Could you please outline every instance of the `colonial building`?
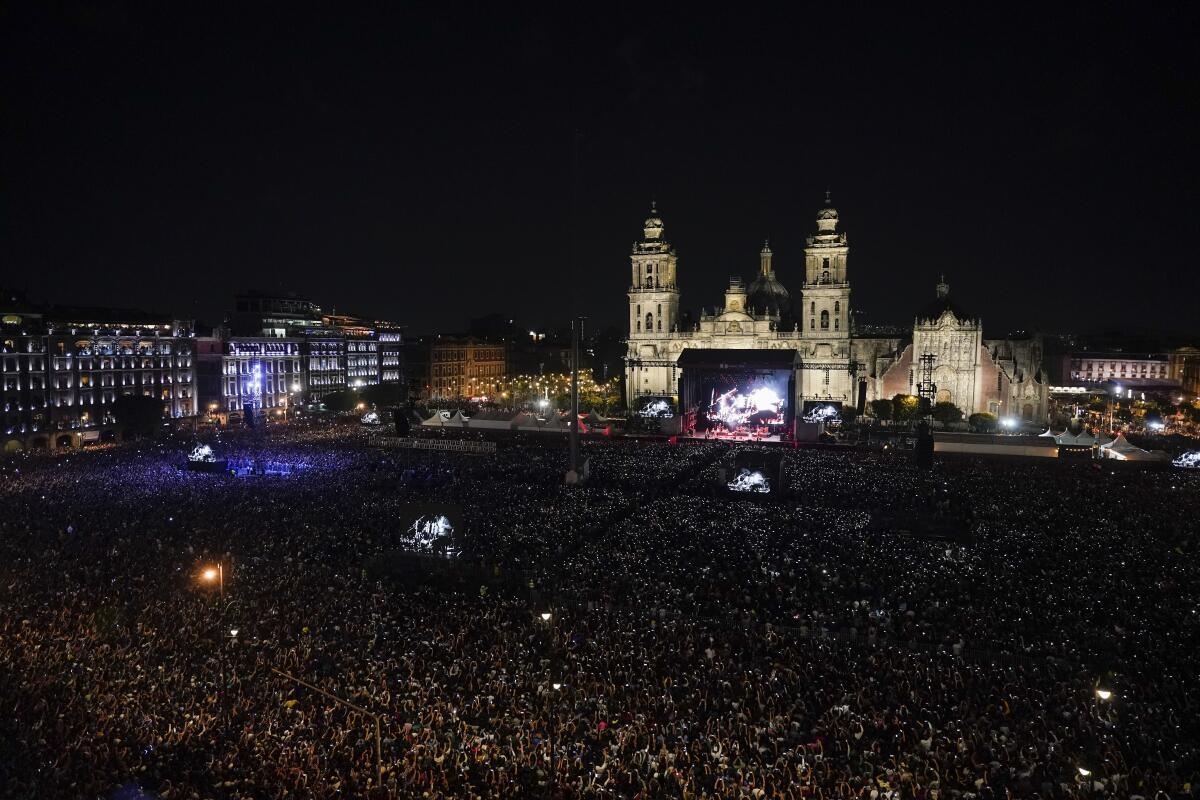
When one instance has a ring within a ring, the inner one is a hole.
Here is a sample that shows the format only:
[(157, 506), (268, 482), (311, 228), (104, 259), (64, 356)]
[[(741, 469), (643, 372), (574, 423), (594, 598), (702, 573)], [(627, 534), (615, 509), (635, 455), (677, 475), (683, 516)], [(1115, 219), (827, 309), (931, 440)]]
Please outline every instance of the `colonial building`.
[(471, 337), (439, 336), (432, 340), (430, 352), (430, 399), (454, 399), (494, 394), (506, 371), (505, 344), (488, 342)]
[(3, 390), (5, 450), (68, 448), (114, 435), (116, 423), (113, 410), (119, 396), (131, 394), (148, 396), (160, 401), (164, 419), (186, 418), (197, 414), (195, 347), (192, 322), (130, 310), (55, 307), (40, 309), (7, 294), (0, 312), (0, 372)]
[(846, 233), (838, 230), (839, 215), (827, 196), (817, 213), (815, 233), (806, 238), (803, 277), (799, 292), (789, 292), (774, 268), (774, 254), (766, 243), (760, 251), (758, 274), (747, 289), (740, 276), (730, 277), (722, 309), (702, 313), (689, 325), (681, 324), (679, 257), (666, 238), (663, 221), (653, 206), (643, 226), (643, 238), (633, 245), (629, 291), (629, 333), (626, 366), (627, 404), (636, 412), (648, 398), (669, 398), (678, 403), (679, 355), (687, 348), (744, 349), (792, 349), (800, 354), (794, 401), (798, 409), (817, 400), (864, 407), (868, 400), (917, 393), (923, 378), (938, 400), (954, 403), (967, 414), (982, 410), (1040, 421), (1046, 415), (1047, 391), (1041, 367), (1041, 338), (1033, 334), (985, 340), (981, 321), (951, 301), (949, 287), (943, 280), (936, 288), (934, 302), (915, 316), (910, 335), (871, 335), (855, 332), (851, 316), (850, 247)]

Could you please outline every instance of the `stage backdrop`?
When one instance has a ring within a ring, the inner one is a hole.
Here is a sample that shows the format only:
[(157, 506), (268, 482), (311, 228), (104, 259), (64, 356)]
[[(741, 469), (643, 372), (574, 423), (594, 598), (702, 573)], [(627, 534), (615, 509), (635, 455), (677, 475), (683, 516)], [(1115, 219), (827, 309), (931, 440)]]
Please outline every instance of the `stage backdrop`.
[(696, 431), (702, 431), (719, 427), (728, 430), (766, 426), (776, 433), (790, 432), (795, 416), (795, 376), (799, 355), (793, 350), (725, 350), (696, 348), (684, 350), (679, 357), (681, 408), (685, 411), (695, 409)]

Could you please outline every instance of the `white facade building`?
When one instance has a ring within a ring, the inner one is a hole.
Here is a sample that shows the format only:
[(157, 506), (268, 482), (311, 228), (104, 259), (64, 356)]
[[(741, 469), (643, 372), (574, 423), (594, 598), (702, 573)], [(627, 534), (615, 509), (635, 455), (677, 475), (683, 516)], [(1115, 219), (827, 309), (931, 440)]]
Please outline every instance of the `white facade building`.
[(760, 254), (760, 273), (747, 290), (740, 277), (731, 277), (722, 310), (701, 314), (690, 330), (681, 329), (678, 254), (665, 238), (663, 222), (654, 207), (643, 225), (643, 239), (633, 245), (629, 292), (629, 332), (626, 362), (626, 401), (634, 413), (650, 398), (670, 398), (679, 403), (679, 353), (688, 348), (727, 349), (794, 349), (800, 355), (794, 406), (799, 411), (810, 401), (830, 401), (857, 406), (870, 400), (917, 393), (921, 355), (932, 354), (936, 400), (955, 403), (966, 415), (981, 410), (1039, 420), (1046, 415), (1047, 391), (1041, 368), (1041, 337), (1024, 335), (997, 340), (984, 340), (982, 323), (950, 302), (948, 284), (938, 283), (935, 303), (916, 316), (911, 336), (857, 336), (851, 324), (849, 250), (847, 233), (838, 230), (839, 216), (828, 196), (816, 216), (816, 232), (805, 240), (803, 287), (798, 295), (790, 294), (775, 276), (770, 248), (765, 244)]

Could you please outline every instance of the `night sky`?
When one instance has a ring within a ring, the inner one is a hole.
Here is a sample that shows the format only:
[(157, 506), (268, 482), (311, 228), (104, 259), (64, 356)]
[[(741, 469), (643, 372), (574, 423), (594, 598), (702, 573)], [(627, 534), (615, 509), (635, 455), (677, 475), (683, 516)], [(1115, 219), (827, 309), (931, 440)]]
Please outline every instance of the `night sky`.
[(292, 6), (192, 4), (189, 16), (170, 4), (99, 3), (6, 10), (0, 27), (3, 88), (0, 280), (42, 301), (149, 308), (217, 322), (240, 288), (293, 291), (334, 309), (406, 322), (414, 332), (459, 330), (470, 317), (498, 310), (530, 324), (553, 323), (569, 314), (573, 131), (579, 131), (576, 230), (579, 310), (602, 324), (625, 322), (629, 248), (654, 197), (679, 256), (685, 308), (716, 305), (730, 274), (754, 275), (763, 238), (769, 237), (784, 285), (799, 288), (803, 241), (828, 188), (850, 237), (854, 305), (868, 323), (904, 323), (929, 299), (942, 272), (959, 304), (982, 316), (989, 336), (1020, 327), (1062, 331), (1120, 326), (1197, 331), (1198, 27), (1195, 6), (1133, 5), (1101, 15), (1087, 5), (932, 6), (915, 3), (834, 15), (819, 5), (775, 17), (742, 3), (717, 16), (701, 6), (568, 4), (578, 16), (522, 10), (515, 5), (403, 4), (372, 17), (336, 3), (311, 11)]

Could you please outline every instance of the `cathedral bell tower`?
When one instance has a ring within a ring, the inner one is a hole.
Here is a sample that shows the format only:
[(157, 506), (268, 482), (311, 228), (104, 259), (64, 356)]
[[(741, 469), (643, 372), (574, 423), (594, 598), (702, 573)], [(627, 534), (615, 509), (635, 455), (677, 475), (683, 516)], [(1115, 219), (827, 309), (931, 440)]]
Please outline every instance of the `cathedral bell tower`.
[(652, 203), (650, 216), (644, 221), (642, 241), (634, 243), (631, 258), (631, 280), (629, 292), (629, 334), (631, 339), (665, 337), (678, 325), (679, 303), (679, 292), (676, 276), (677, 255), (663, 237), (664, 229), (663, 222), (657, 213), (656, 204)]
[(817, 213), (817, 234), (807, 237), (805, 252), (805, 280), (801, 313), (804, 338), (832, 342), (836, 348), (840, 340), (848, 340), (850, 313), (849, 303), (850, 289), (847, 272), (847, 264), (849, 247), (846, 234), (837, 232), (838, 212), (832, 205), (828, 191), (824, 205)]
[(801, 330), (801, 354), (805, 367), (799, 382), (804, 401), (828, 400), (853, 403), (855, 388), (849, 372), (852, 361), (850, 331), (850, 286), (847, 273), (847, 263), (849, 247), (846, 234), (837, 231), (839, 218), (827, 191), (824, 205), (818, 210), (816, 222), (817, 232), (806, 239), (805, 256), (805, 281), (799, 311)]
[(633, 245), (631, 257), (631, 280), (628, 293), (629, 303), (629, 332), (626, 365), (626, 384), (627, 402), (631, 409), (645, 397), (674, 398), (677, 392), (676, 371), (672, 365), (672, 354), (668, 346), (672, 333), (679, 325), (679, 290), (676, 271), (677, 255), (665, 239), (663, 223), (653, 202), (650, 215), (644, 222), (642, 239)]

